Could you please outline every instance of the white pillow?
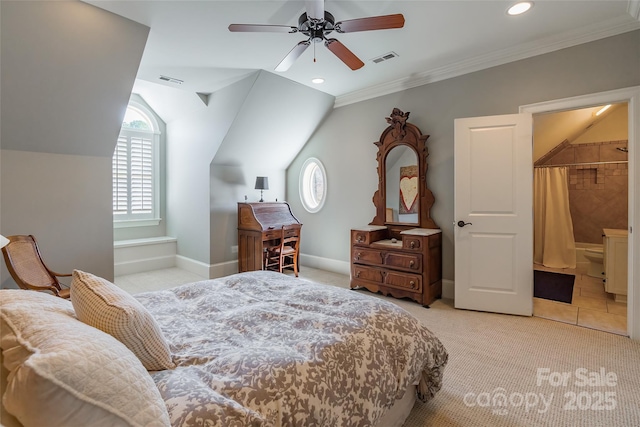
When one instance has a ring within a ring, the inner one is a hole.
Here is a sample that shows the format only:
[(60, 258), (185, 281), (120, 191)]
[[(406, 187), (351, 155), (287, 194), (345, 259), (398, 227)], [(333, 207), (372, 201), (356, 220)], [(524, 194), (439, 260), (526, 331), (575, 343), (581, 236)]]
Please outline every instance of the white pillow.
[(71, 300), (78, 319), (113, 336), (129, 348), (140, 360), (147, 370), (175, 369), (168, 344), (159, 326), (153, 317), (142, 304), (126, 292), (107, 280), (79, 270), (74, 270), (71, 285)]
[(3, 397), (3, 403), (7, 411), (16, 417), (25, 427), (126, 426), (169, 426), (170, 422), (166, 406), (149, 374), (134, 354), (115, 338), (77, 320), (70, 301), (41, 292), (5, 289), (0, 291), (0, 342), (5, 366), (9, 371), (7, 387)]

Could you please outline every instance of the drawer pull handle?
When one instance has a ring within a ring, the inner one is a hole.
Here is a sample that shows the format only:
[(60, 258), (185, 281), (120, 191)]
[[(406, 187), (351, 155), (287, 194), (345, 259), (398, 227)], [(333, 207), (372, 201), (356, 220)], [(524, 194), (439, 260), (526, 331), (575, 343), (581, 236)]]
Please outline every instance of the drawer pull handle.
[(356, 278), (359, 278), (360, 274), (360, 271), (357, 271), (356, 274)]
[(357, 242), (361, 243), (363, 240), (362, 236), (357, 236)]
[(413, 267), (415, 265), (415, 261), (413, 260), (411, 260), (409, 264), (410, 267)]
[(357, 259), (355, 260), (360, 260), (361, 254), (362, 253), (357, 253), (355, 258)]
[(415, 287), (415, 281), (410, 281), (410, 285), (411, 289), (414, 289)]

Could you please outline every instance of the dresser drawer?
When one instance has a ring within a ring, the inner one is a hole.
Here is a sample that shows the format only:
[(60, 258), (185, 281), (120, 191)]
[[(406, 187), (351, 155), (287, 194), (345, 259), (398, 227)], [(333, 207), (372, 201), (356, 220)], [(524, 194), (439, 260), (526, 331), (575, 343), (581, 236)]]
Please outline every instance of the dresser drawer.
[(369, 267), (357, 265), (352, 265), (352, 272), (353, 278), (377, 283), (381, 284), (384, 283), (384, 271), (380, 269)]
[(354, 263), (359, 263), (379, 265), (383, 265), (383, 251), (372, 249), (368, 249), (364, 248), (354, 247), (352, 251), (352, 258)]
[(270, 240), (279, 239), (281, 236), (281, 230), (274, 230), (270, 231), (264, 232), (263, 237), (264, 240)]
[(420, 272), (422, 269), (422, 255), (418, 254), (406, 253), (357, 247), (353, 247), (352, 252), (352, 262), (356, 264), (365, 264), (393, 268), (397, 268), (410, 271)]
[(417, 251), (421, 251), (423, 247), (423, 239), (422, 237), (410, 236), (404, 236), (403, 239), (403, 249), (413, 250)]
[(382, 269), (370, 266), (352, 265), (352, 274), (354, 279), (364, 281), (413, 292), (422, 292), (422, 276), (417, 274), (407, 273), (386, 269)]
[(383, 264), (386, 266), (405, 269), (412, 271), (420, 272), (422, 269), (422, 254), (415, 254), (407, 253), (409, 254), (394, 252), (386, 252), (383, 256)]
[(359, 230), (351, 230), (351, 238), (352, 244), (357, 245), (369, 245), (373, 242), (375, 242), (386, 238), (387, 234), (386, 228), (381, 230), (373, 230), (369, 231)]
[(422, 276), (420, 275), (386, 270), (384, 276), (384, 284), (392, 287), (404, 289), (413, 291), (418, 292), (422, 292)]

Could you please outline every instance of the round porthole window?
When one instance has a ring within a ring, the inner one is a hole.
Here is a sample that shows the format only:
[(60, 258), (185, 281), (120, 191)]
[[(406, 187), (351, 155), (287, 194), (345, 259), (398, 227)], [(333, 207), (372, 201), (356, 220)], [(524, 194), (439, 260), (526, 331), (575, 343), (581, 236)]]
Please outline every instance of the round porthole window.
[(326, 172), (322, 163), (316, 158), (309, 158), (304, 163), (301, 170), (299, 184), (299, 191), (301, 200), (304, 207), (308, 212), (314, 213), (319, 211), (322, 207), (326, 198), (327, 186)]

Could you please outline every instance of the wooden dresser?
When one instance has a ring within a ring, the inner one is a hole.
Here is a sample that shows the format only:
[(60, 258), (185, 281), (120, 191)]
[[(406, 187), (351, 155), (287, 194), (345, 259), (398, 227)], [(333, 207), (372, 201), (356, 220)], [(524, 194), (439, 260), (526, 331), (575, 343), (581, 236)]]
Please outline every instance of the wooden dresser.
[(410, 113), (394, 108), (386, 120), (389, 125), (382, 133), (379, 140), (374, 142), (378, 149), (377, 157), (378, 187), (372, 199), (377, 213), (369, 225), (351, 230), (351, 276), (350, 285), (352, 289), (361, 288), (399, 298), (409, 298), (427, 307), (436, 299), (442, 297), (442, 232), (431, 217), (430, 211), (435, 199), (427, 184), (428, 154), (426, 143), (430, 136), (422, 134), (418, 127), (407, 122)]
[(386, 226), (369, 225), (364, 227), (351, 230), (351, 288), (365, 288), (372, 292), (378, 292), (398, 298), (407, 297), (423, 305), (427, 306), (442, 295), (441, 248), (442, 242), (440, 229), (415, 228), (397, 232)]
[(293, 214), (288, 203), (284, 202), (259, 202), (255, 203), (238, 203), (238, 266), (239, 272), (263, 270), (263, 250), (269, 242), (280, 237), (280, 230), (283, 225), (298, 224), (289, 233), (300, 235), (302, 225)]

